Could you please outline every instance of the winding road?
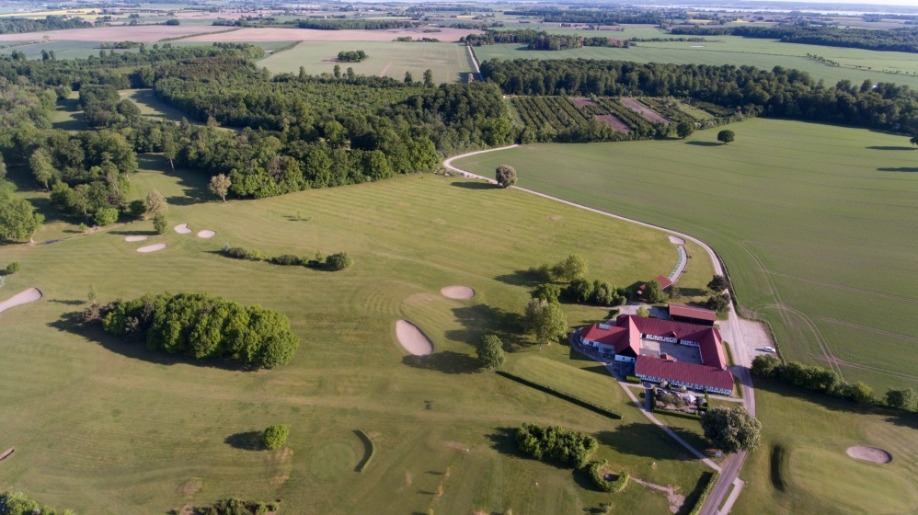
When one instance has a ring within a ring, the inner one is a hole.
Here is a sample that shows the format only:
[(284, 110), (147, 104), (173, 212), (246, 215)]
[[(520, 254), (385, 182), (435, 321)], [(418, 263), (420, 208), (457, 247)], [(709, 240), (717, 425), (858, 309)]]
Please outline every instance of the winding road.
[[(731, 371), (740, 383), (743, 405), (751, 414), (755, 415), (755, 401), (750, 369), (756, 350), (752, 343), (747, 344), (742, 325), (755, 323), (740, 319), (731, 304), (727, 320), (718, 324), (725, 343), (730, 345), (734, 362)], [(746, 452), (740, 452), (727, 457), (721, 467), (721, 472), (714, 487), (707, 498), (699, 513), (703, 515), (728, 514), (745, 484), (738, 476), (746, 459)], [(557, 202), (605, 216), (653, 229), (696, 243), (705, 250), (711, 260), (716, 275), (725, 275), (721, 260), (710, 246), (695, 237), (655, 225), (632, 219), (517, 186), (511, 186), (518, 190)], [(497, 181), (459, 168), (452, 164), (454, 160), (480, 154), (518, 147), (518, 144), (503, 147), (472, 152), (449, 158), (442, 163), (448, 171), (460, 174), (465, 177), (484, 180), (493, 184)]]

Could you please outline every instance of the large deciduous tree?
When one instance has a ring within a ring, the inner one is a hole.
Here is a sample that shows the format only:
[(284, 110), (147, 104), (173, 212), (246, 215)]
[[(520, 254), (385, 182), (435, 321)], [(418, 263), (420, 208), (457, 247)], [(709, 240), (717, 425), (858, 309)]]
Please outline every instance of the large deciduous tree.
[(285, 444), (289, 434), (289, 429), (286, 425), (278, 424), (266, 428), (262, 435), (262, 439), (264, 447), (269, 450), (274, 450), (280, 448)]
[(225, 198), (232, 184), (230, 178), (224, 174), (217, 174), (219, 175), (212, 176), (208, 188), (212, 193), (220, 197), (223, 202), (225, 202)]
[(514, 185), (517, 181), (517, 172), (511, 165), (502, 164), (496, 168), (496, 180), (497, 184), (504, 188)]
[(157, 215), (164, 214), (168, 206), (168, 205), (164, 196), (156, 190), (152, 190), (146, 195), (145, 204), (147, 211), (147, 213), (155, 218)]
[(489, 334), (484, 336), (482, 340), (479, 344), (476, 350), (478, 363), (481, 368), (488, 369), (496, 369), (502, 367), (506, 360), (502, 342), (496, 335)]
[(694, 131), (694, 123), (686, 121), (681, 121), (676, 126), (676, 133), (679, 138), (683, 139), (691, 135)]
[(528, 331), (534, 334), (539, 344), (550, 344), (553, 340), (557, 340), (565, 335), (567, 330), (567, 319), (560, 305), (556, 302), (549, 302), (534, 298), (529, 301), (526, 308), (525, 317), (526, 327)]
[(645, 284), (644, 297), (648, 302), (653, 303), (658, 303), (662, 302), (665, 298), (663, 291), (660, 284), (656, 280), (652, 280)]
[(729, 283), (726, 278), (722, 275), (714, 275), (711, 280), (707, 285), (708, 288), (714, 292), (722, 292), (729, 287)]
[(11, 183), (0, 178), (0, 241), (22, 241), (29, 240), (34, 233), (41, 225), (44, 220), (44, 215), (35, 212), (32, 204), (25, 200), (14, 196), (15, 187)]
[(750, 414), (742, 407), (732, 408), (712, 408), (701, 416), (701, 423), (705, 436), (717, 447), (727, 452), (736, 452), (742, 450), (754, 450), (757, 446), (760, 438), (761, 424), (755, 417)]
[(37, 148), (32, 154), (29, 159), (29, 166), (36, 180), (42, 184), (47, 190), (50, 182), (54, 175), (55, 169), (48, 151), (43, 148)]
[(579, 255), (572, 254), (552, 267), (552, 275), (558, 280), (569, 283), (579, 277), (583, 277), (586, 273), (587, 269), (586, 259)]
[(889, 406), (895, 408), (902, 409), (910, 406), (914, 397), (914, 391), (910, 388), (899, 390), (895, 390), (891, 389), (886, 392), (885, 397), (885, 403)]
[(735, 133), (731, 130), (725, 130), (720, 130), (717, 136), (718, 141), (724, 144), (726, 144), (734, 141), (735, 137)]

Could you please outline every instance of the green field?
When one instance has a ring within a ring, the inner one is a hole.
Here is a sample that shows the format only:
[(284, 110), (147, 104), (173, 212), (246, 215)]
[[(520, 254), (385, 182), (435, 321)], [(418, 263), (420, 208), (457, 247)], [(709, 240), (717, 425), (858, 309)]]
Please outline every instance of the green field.
[[(349, 67), (361, 75), (387, 76), (400, 80), (404, 78), (406, 71), (411, 71), (414, 81), (422, 81), (424, 70), (431, 69), (435, 83), (454, 82), (466, 79), (469, 72), (473, 71), (466, 47), (455, 43), (436, 43), (368, 42), (355, 42), (335, 41), (331, 42), (303, 41), (293, 48), (260, 60), (259, 64), (266, 67), (273, 73), (297, 73), (301, 66), (310, 74), (332, 73), (337, 55), (340, 51), (364, 50), (369, 57), (360, 63), (339, 62), (342, 74)], [(436, 33), (432, 33), (430, 37), (436, 37)]]
[[(732, 511), (738, 515), (770, 513), (918, 513), (918, 487), (912, 479), (918, 474), (918, 417), (913, 413), (853, 410), (850, 403), (817, 395), (805, 394), (771, 382), (758, 381), (756, 391), (757, 413), (766, 427), (758, 450), (750, 454), (741, 477), (747, 484)], [(878, 447), (892, 454), (892, 461), (884, 465), (856, 461), (846, 455), (846, 448), (858, 445)]]
[[(16, 447), (16, 454), (3, 462), (0, 489), (15, 488), (52, 506), (72, 508), (81, 513), (161, 513), (188, 503), (203, 503), (230, 495), (263, 500), (282, 499), (287, 513), (375, 513), (501, 511), (511, 508), (517, 513), (578, 513), (612, 498), (592, 490), (582, 474), (517, 457), (505, 431), (525, 421), (560, 425), (596, 434), (602, 444), (597, 456), (642, 479), (692, 492), (705, 468), (622, 400), (618, 388), (594, 362), (571, 359), (568, 346), (531, 347), (514, 335), (528, 294), (517, 271), (578, 252), (590, 261), (589, 275), (622, 285), (670, 270), (676, 256), (665, 235), (510, 190), (482, 187), (481, 183), (427, 175), (250, 201), (194, 203), (205, 196), (203, 177), (162, 174), (169, 167), (158, 157), (141, 156), (142, 171), (132, 177), (132, 197), (139, 198), (154, 187), (170, 199), (169, 223), (218, 231), (211, 241), (172, 232), (139, 244), (123, 241), (127, 234), (150, 231), (150, 221), (121, 225), (85, 235), (54, 217), (36, 236), (36, 241), (64, 238), (54, 244), (3, 246), (2, 262), (20, 261), (23, 270), (7, 278), (0, 299), (35, 285), (45, 293), (41, 301), (1, 313), (3, 365), (0, 381), (1, 448)], [(91, 287), (102, 301), (164, 291), (201, 291), (286, 312), (302, 343), (293, 364), (276, 370), (245, 372), (189, 364), (69, 324), (63, 316), (83, 308)], [(625, 416), (618, 422), (494, 374), (473, 372), (472, 344), (486, 331), (497, 331), (519, 346), (507, 365), (533, 369), (573, 366), (565, 384), (600, 394)], [(217, 254), (226, 244), (257, 248), (270, 255), (346, 251), (357, 263), (350, 271), (333, 273), (228, 259)], [(407, 356), (395, 338), (394, 323), (401, 318), (412, 320), (432, 338), (436, 352), (424, 360)], [(288, 423), (292, 432), (287, 449), (269, 452), (238, 448), (250, 433), (274, 423)], [(666, 512), (666, 494), (634, 486), (614, 499), (617, 510)], [(471, 285), (478, 294), (468, 302), (445, 299), (438, 290), (449, 284)], [(363, 473), (353, 471), (365, 453), (355, 429), (369, 433), (377, 451)], [(565, 306), (571, 322), (606, 316), (607, 309)], [(710, 265), (698, 259), (697, 281), (685, 285), (700, 288), (710, 275)], [(147, 255), (135, 251), (140, 245), (167, 242), (167, 249)], [(26, 194), (43, 206), (46, 194), (30, 192)], [(600, 236), (615, 245), (584, 245)]]
[(520, 176), (520, 186), (685, 232), (706, 241), (722, 256), (731, 275), (743, 313), (769, 321), (783, 357), (836, 368), (847, 381), (865, 380), (881, 394), (889, 387), (917, 386), (914, 313), (918, 307), (918, 243), (913, 234), (918, 222), (918, 153), (904, 137), (856, 129), (758, 118), (732, 127), (737, 142), (724, 146), (715, 143), (716, 131), (700, 131), (687, 140), (574, 145), (534, 145), (471, 157), (456, 163), (463, 168), (490, 176), (499, 163), (513, 164)]
[[(530, 51), (519, 45), (506, 44), (475, 47), (475, 53), (480, 63), (497, 57), (504, 60), (525, 58), (536, 59), (566, 59), (575, 58), (632, 61), (642, 63), (663, 63), (750, 66), (768, 70), (779, 66), (807, 71), (814, 79), (823, 80), (829, 86), (846, 79), (858, 86), (866, 79), (876, 82), (890, 82), (918, 88), (918, 61), (913, 54), (898, 52), (885, 52), (846, 48), (785, 43), (774, 40), (755, 39), (736, 36), (715, 36), (702, 43), (680, 42), (640, 42), (628, 49), (589, 47), (559, 51)], [(840, 66), (831, 66), (806, 57), (808, 53), (838, 62)], [(646, 35), (641, 37), (672, 37), (663, 35)], [(582, 32), (586, 36), (592, 33)]]

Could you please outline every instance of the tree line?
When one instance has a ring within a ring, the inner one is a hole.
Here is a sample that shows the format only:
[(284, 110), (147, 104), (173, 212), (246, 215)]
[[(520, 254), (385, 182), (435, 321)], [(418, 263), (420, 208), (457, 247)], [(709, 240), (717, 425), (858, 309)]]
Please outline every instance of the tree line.
[(186, 293), (174, 294), (146, 294), (138, 299), (127, 301), (117, 300), (99, 310), (104, 330), (116, 336), (144, 339), (149, 349), (184, 355), (198, 360), (213, 358), (234, 361), (245, 367), (258, 368), (272, 368), (289, 363), (299, 345), (299, 339), (291, 332), (289, 319), (283, 314), (257, 306), (247, 306), (203, 293)]
[(550, 34), (544, 31), (539, 31), (532, 29), (519, 29), (515, 30), (489, 30), (482, 34), (471, 34), (459, 39), (471, 46), (478, 46), (498, 44), (525, 43), (528, 50), (548, 50), (552, 51), (572, 49), (584, 47), (622, 47), (626, 48), (631, 44), (626, 40), (616, 40), (603, 36), (595, 36), (585, 37), (577, 35), (568, 35)]
[(416, 26), (415, 22), (403, 20), (379, 20), (357, 19), (334, 19), (299, 19), (288, 23), (303, 29), (328, 30), (386, 30), (408, 28)]
[(749, 115), (762, 115), (901, 131), (908, 133), (918, 129), (918, 95), (907, 87), (888, 83), (873, 83), (868, 80), (858, 86), (844, 79), (833, 86), (825, 86), (802, 71), (777, 67), (769, 71), (747, 66), (682, 65), (654, 63), (643, 64), (619, 61), (575, 60), (554, 60), (542, 61), (521, 59), (506, 61), (495, 59), (481, 64), (482, 77), (499, 85), (503, 93), (518, 95), (646, 96), (687, 98), (735, 108)]
[(15, 17), (5, 18), (0, 18), (0, 34), (22, 33), (57, 30), (85, 28), (90, 28), (94, 25), (78, 17), (48, 15), (43, 19), (19, 18)]
[(600, 25), (639, 24), (660, 24), (667, 19), (686, 18), (686, 13), (677, 11), (669, 11), (637, 9), (624, 7), (618, 7), (613, 9), (594, 10), (582, 9), (561, 10), (557, 9), (535, 9), (506, 11), (504, 14), (508, 16), (533, 17), (541, 17), (543, 22), (560, 23), (570, 23)]
[(918, 53), (918, 28), (912, 27), (883, 30), (856, 28), (844, 28), (806, 24), (793, 26), (783, 25), (768, 27), (737, 26), (733, 27), (716, 27), (694, 26), (673, 27), (669, 33), (675, 35), (688, 35), (705, 36), (730, 35), (753, 38), (777, 39), (784, 42), (839, 47), (857, 48), (882, 51), (896, 51)]

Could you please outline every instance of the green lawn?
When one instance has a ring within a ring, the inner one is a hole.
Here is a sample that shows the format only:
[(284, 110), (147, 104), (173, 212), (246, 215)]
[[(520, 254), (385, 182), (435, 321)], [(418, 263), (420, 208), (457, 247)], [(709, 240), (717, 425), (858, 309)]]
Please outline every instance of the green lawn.
[[(827, 85), (832, 85), (845, 78), (858, 86), (866, 79), (876, 82), (892, 82), (918, 88), (918, 60), (911, 54), (899, 52), (885, 52), (846, 48), (785, 43), (775, 40), (744, 38), (737, 36), (715, 36), (704, 42), (638, 42), (636, 46), (626, 49), (591, 47), (560, 51), (531, 51), (520, 45), (508, 44), (475, 47), (475, 53), (480, 63), (493, 58), (507, 59), (564, 59), (575, 58), (632, 61), (642, 63), (657, 62), (662, 63), (752, 66), (768, 70), (779, 66), (807, 71), (814, 79), (824, 80)], [(813, 54), (838, 62), (840, 66), (830, 66), (809, 58), (806, 54)], [(642, 37), (673, 37), (665, 35), (646, 35)]]
[(918, 241), (912, 235), (918, 223), (918, 150), (908, 145), (907, 138), (869, 131), (795, 122), (759, 119), (732, 126), (737, 142), (724, 146), (715, 143), (716, 131), (697, 132), (685, 142), (680, 140), (578, 145), (534, 145), (463, 159), (457, 166), (489, 176), (501, 162), (515, 166), (522, 186), (685, 232), (703, 239), (722, 255), (731, 274), (743, 312), (768, 320), (775, 332), (781, 353), (786, 358), (837, 366), (847, 381), (865, 380), (882, 394), (889, 387), (918, 386), (914, 351), (918, 280)]
[[(308, 74), (332, 73), (337, 55), (342, 50), (364, 50), (369, 57), (360, 63), (338, 63), (343, 74), (349, 66), (358, 74), (390, 77), (400, 80), (404, 78), (406, 71), (411, 71), (414, 81), (422, 81), (424, 70), (431, 69), (435, 83), (454, 82), (466, 78), (468, 73), (473, 71), (466, 46), (454, 43), (440, 43), (360, 42), (333, 41), (329, 42), (305, 41), (293, 48), (265, 58), (258, 63), (274, 73), (297, 73), (302, 65)], [(430, 37), (436, 37), (436, 33), (432, 33)]]
[[(4, 461), (0, 489), (16, 488), (50, 505), (86, 513), (161, 513), (188, 503), (203, 503), (230, 495), (266, 500), (281, 498), (289, 513), (375, 513), (501, 511), (511, 508), (517, 513), (576, 513), (612, 498), (591, 489), (584, 475), (516, 456), (505, 432), (525, 421), (559, 425), (596, 434), (603, 444), (597, 456), (643, 479), (692, 491), (704, 468), (635, 410), (626, 410), (617, 387), (605, 374), (570, 370), (577, 385), (605, 398), (625, 414), (618, 422), (491, 373), (474, 373), (472, 344), (485, 332), (506, 333), (511, 341), (528, 294), (516, 271), (578, 251), (589, 260), (592, 275), (621, 285), (671, 269), (675, 255), (665, 235), (509, 190), (482, 187), (476, 182), (427, 175), (250, 201), (188, 203), (203, 195), (204, 178), (166, 175), (161, 158), (143, 156), (141, 172), (132, 177), (134, 199), (155, 187), (170, 200), (169, 222), (218, 232), (208, 241), (171, 231), (142, 243), (124, 242), (126, 234), (150, 231), (151, 222), (127, 224), (84, 235), (65, 222), (52, 221), (36, 235), (36, 241), (65, 238), (50, 245), (2, 247), (3, 262), (19, 261), (23, 268), (0, 289), (0, 300), (31, 286), (42, 288), (43, 300), (1, 314), (3, 371), (0, 375), (0, 448), (16, 447), (16, 454)], [(84, 307), (91, 287), (102, 301), (161, 291), (203, 291), (285, 312), (303, 343), (292, 364), (277, 370), (246, 372), (188, 364), (70, 325), (61, 317)], [(259, 249), (270, 255), (346, 251), (356, 262), (352, 270), (334, 273), (227, 259), (216, 253), (227, 244)], [(394, 324), (401, 317), (413, 321), (433, 339), (436, 352), (425, 360), (409, 358), (395, 339)], [(507, 366), (548, 358), (553, 369), (596, 367), (595, 363), (572, 359), (566, 346), (522, 346)], [(239, 448), (249, 434), (276, 422), (291, 426), (288, 448), (270, 453)], [(664, 493), (633, 487), (614, 499), (618, 510), (663, 512), (668, 508)], [(468, 302), (445, 299), (438, 290), (449, 284), (471, 285), (478, 294)], [(377, 451), (364, 473), (353, 471), (364, 454), (356, 429), (371, 435)], [(606, 310), (568, 307), (572, 322)], [(160, 241), (167, 249), (143, 255), (135, 248)], [(616, 245), (583, 245), (601, 235)], [(29, 193), (42, 206), (47, 194)]]

